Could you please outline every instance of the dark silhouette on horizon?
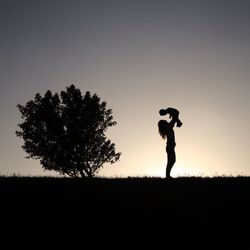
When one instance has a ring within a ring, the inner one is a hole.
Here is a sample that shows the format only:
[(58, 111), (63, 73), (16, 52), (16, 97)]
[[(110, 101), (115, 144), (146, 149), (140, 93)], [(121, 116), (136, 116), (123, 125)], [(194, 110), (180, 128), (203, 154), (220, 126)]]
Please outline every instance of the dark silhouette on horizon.
[(168, 108), (166, 109), (161, 109), (159, 112), (160, 116), (169, 115), (170, 121), (169, 123), (167, 120), (160, 120), (158, 123), (158, 127), (159, 133), (163, 139), (167, 139), (166, 146), (167, 159), (166, 174), (166, 178), (172, 178), (170, 174), (173, 166), (175, 164), (176, 160), (175, 146), (176, 146), (175, 136), (174, 129), (175, 123), (177, 127), (181, 127), (183, 123), (179, 120), (179, 111), (176, 109), (172, 108)]
[(38, 92), (35, 96), (35, 99), (27, 102), (24, 106), (19, 104), (17, 106), (21, 114), (22, 122), (18, 124), (19, 130), (15, 131), (17, 136), (23, 138), (24, 142), (23, 149), (28, 154), (28, 158), (40, 159), (40, 163), (45, 170), (53, 170), (61, 174), (76, 178), (81, 177), (94, 177), (105, 163), (114, 163), (119, 160), (121, 153), (116, 153), (115, 145), (111, 140), (106, 137), (105, 133), (108, 128), (116, 125), (116, 121), (113, 121), (112, 110), (107, 108), (107, 103), (101, 101), (100, 97), (96, 94), (91, 95), (87, 90), (83, 96), (81, 91), (72, 84), (63, 91), (54, 94), (49, 90), (42, 97)]

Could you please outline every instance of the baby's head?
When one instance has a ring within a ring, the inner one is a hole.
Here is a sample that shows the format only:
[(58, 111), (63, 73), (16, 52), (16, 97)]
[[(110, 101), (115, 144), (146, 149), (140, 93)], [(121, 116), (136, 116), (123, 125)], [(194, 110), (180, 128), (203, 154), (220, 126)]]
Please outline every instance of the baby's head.
[(168, 113), (167, 110), (163, 109), (160, 109), (159, 112), (160, 115), (162, 116), (167, 114)]

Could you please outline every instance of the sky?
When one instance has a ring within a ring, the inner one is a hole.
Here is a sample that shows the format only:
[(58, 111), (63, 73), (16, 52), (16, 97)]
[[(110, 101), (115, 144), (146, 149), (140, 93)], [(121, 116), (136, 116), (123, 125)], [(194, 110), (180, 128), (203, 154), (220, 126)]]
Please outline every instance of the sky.
[(178, 109), (183, 126), (175, 129), (176, 141), (176, 162), (171, 173), (172, 177), (185, 176), (227, 176), (250, 175), (250, 132), (250, 24), (250, 1), (242, 0), (116, 0), (80, 0), (2, 0), (0, 4), (0, 77), (1, 90), (0, 103), (1, 126), (0, 133), (0, 175), (56, 175), (56, 173), (44, 171), (38, 160), (26, 159), (26, 154), (21, 148), (23, 141), (14, 134), (18, 123), (22, 121), (16, 104), (23, 105), (38, 93), (42, 95), (48, 90), (59, 93), (72, 83), (81, 90), (83, 95), (86, 91), (97, 94), (113, 111), (113, 115), (118, 124), (107, 131), (107, 137), (115, 143), (117, 152), (122, 152), (120, 160), (114, 164), (105, 164), (98, 176), (110, 177), (145, 176), (165, 177), (166, 161), (165, 142), (159, 135), (157, 126), (158, 120), (162, 119), (157, 111), (162, 108), (173, 107)]

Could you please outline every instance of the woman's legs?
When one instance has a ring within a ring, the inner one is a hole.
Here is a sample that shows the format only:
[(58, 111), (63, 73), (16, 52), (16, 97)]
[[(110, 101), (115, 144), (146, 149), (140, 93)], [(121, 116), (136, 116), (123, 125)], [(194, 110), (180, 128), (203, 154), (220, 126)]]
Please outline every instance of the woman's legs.
[(170, 173), (172, 168), (176, 160), (175, 148), (174, 146), (170, 147), (168, 145), (166, 150), (167, 152), (167, 159), (166, 174), (166, 178), (172, 177), (170, 175)]

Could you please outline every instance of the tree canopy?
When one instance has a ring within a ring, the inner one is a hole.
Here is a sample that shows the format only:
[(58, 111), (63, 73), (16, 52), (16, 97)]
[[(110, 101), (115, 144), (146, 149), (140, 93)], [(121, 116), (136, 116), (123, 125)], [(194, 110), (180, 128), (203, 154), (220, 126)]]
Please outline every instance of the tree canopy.
[(106, 108), (107, 102), (101, 102), (100, 98), (95, 92), (92, 96), (88, 90), (83, 97), (81, 91), (72, 84), (59, 94), (54, 94), (49, 90), (42, 97), (38, 92), (35, 96), (34, 100), (30, 100), (23, 106), (18, 103), (17, 107), (20, 111), (23, 122), (18, 124), (19, 130), (16, 131), (16, 135), (24, 140), (22, 147), (28, 155), (26, 158), (40, 159), (40, 162), (44, 170), (53, 170), (58, 172), (63, 175), (67, 175), (73, 177), (91, 177), (95, 176), (105, 163), (115, 163), (120, 157), (121, 153), (116, 153), (115, 144), (106, 138), (105, 132), (108, 128), (117, 124), (113, 119), (112, 110)]

